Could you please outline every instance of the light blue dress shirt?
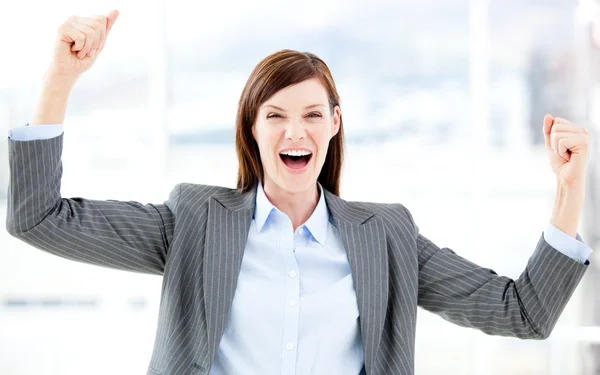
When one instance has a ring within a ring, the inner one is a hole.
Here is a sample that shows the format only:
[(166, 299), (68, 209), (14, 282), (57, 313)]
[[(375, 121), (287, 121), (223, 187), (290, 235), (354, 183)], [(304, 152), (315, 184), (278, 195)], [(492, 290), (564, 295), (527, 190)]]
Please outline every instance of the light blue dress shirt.
[[(255, 210), (250, 229), (231, 310), (215, 359), (209, 375), (250, 374), (272, 375), (315, 374), (358, 374), (365, 363), (360, 334), (359, 312), (348, 259), (338, 231), (331, 223), (321, 186), (319, 202), (309, 219), (294, 232), (289, 218), (272, 205), (259, 184), (257, 191)], [(549, 223), (543, 237), (554, 249), (584, 264), (593, 251), (578, 234), (576, 240)], [(15, 141), (26, 141), (56, 137), (63, 133), (62, 125), (45, 125), (32, 127), (24, 126), (11, 129), (8, 136)]]
[(292, 375), (297, 374), (334, 375), (359, 374), (364, 364), (364, 356), (360, 333), (359, 310), (347, 255), (338, 231), (331, 223), (322, 188), (318, 204), (309, 219), (294, 231), (290, 218), (272, 205), (259, 184), (257, 192), (254, 216), (250, 228), (231, 310), (220, 345), (209, 375), (222, 375), (239, 374)]

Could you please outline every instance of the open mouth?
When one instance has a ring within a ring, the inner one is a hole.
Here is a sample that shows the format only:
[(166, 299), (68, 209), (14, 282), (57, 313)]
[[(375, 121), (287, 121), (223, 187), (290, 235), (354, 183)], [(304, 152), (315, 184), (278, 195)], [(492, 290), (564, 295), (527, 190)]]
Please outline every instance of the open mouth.
[(284, 151), (279, 154), (284, 164), (290, 169), (299, 170), (305, 167), (309, 162), (312, 157), (312, 153), (310, 151), (302, 150), (293, 150), (289, 151)]

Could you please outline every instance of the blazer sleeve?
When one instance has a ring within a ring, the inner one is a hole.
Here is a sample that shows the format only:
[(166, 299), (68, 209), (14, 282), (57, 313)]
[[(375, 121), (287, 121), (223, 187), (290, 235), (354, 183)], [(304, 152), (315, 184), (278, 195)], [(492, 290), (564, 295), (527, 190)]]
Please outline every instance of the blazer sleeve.
[(174, 211), (178, 200), (181, 184), (177, 185), (163, 204), (142, 204), (134, 201), (92, 200), (81, 198), (62, 198), (60, 193), (62, 170), (61, 158), (64, 134), (49, 139), (25, 141), (8, 140), (10, 176), (9, 182), (6, 229), (13, 236), (34, 247), (71, 260), (117, 269), (152, 274), (163, 274), (167, 253), (173, 234), (175, 222)]
[(461, 326), (475, 328), (491, 335), (512, 336), (524, 339), (544, 339), (549, 336), (561, 314), (588, 267), (589, 263), (583, 264), (561, 253), (549, 245), (541, 235), (536, 247), (523, 272), (517, 280), (502, 276), (490, 269), (482, 267), (461, 257), (449, 248), (440, 248), (421, 234), (409, 211), (405, 209), (413, 227), (418, 255), (419, 275), (418, 304), (425, 309), (439, 315), (445, 319)]

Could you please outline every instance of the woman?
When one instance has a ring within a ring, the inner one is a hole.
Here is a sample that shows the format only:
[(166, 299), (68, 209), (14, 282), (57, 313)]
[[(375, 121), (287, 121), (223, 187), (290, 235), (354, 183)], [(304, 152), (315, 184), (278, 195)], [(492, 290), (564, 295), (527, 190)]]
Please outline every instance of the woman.
[(236, 120), (236, 143), (239, 162), (237, 189), (191, 184), (178, 184), (164, 204), (70, 199), (60, 197), (62, 129), (68, 95), (79, 75), (91, 67), (119, 13), (113, 11), (105, 17), (83, 18), (73, 17), (61, 26), (55, 51), (31, 125), (13, 129), (9, 146), (11, 168), (7, 228), (12, 235), (36, 247), (69, 259), (119, 269), (164, 275), (158, 329), (148, 374), (413, 374), (417, 305), (458, 324), (491, 334), (537, 339), (547, 338), (587, 267), (590, 250), (576, 234), (583, 202), (588, 135), (584, 128), (547, 115), (543, 127), (551, 165), (557, 176), (557, 199), (548, 230), (542, 235), (522, 276), (515, 281), (476, 265), (420, 235), (409, 211), (403, 205), (348, 202), (338, 197), (343, 151), (343, 125), (338, 95), (327, 65), (313, 54), (284, 50), (267, 57), (254, 69), (242, 93)]

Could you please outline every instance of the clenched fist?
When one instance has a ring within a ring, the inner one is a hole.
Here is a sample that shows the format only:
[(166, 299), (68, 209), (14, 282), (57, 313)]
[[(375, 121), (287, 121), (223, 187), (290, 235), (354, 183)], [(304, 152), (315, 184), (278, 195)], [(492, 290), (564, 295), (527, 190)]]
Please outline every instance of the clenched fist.
[(568, 121), (551, 115), (545, 115), (543, 123), (543, 130), (545, 137), (545, 143), (548, 151), (550, 163), (553, 171), (557, 176), (558, 182), (565, 186), (582, 185), (585, 180), (585, 176), (588, 159), (588, 154), (589, 134), (587, 130)]
[(119, 14), (115, 9), (105, 16), (83, 17), (72, 16), (64, 23), (59, 28), (52, 60), (49, 71), (51, 74), (62, 77), (77, 78), (91, 67), (104, 47), (106, 39)]

